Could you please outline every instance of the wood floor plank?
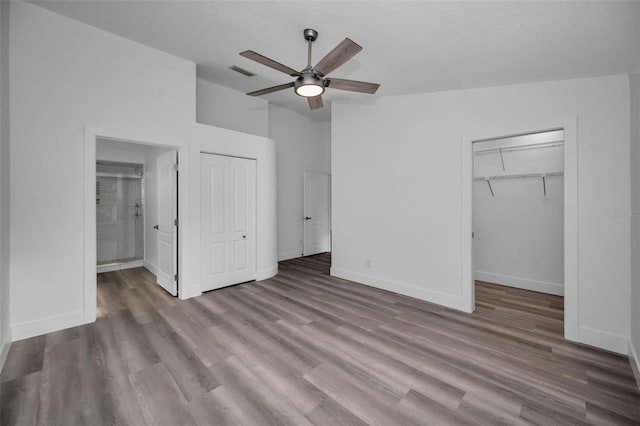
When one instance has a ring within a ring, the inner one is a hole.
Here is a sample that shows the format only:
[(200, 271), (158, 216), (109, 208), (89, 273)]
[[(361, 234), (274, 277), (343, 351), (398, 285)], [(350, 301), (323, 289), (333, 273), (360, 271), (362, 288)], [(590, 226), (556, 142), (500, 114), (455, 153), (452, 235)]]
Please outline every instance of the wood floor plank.
[(146, 337), (141, 327), (128, 309), (123, 309), (110, 316), (110, 320), (114, 338), (119, 351), (130, 373), (135, 372), (143, 368), (160, 362), (160, 358)]
[[(256, 344), (251, 337), (258, 334), (239, 330), (248, 327), (242, 326), (230, 327), (223, 326), (210, 329), (211, 333), (232, 353), (248, 367), (254, 375), (270, 385), (272, 389), (285, 395), (297, 395), (291, 402), (303, 413), (307, 413), (318, 405), (325, 397), (323, 393), (302, 378), (303, 373), (308, 371), (313, 367), (304, 367), (302, 371), (291, 368), (291, 356), (284, 359), (280, 356), (282, 351), (274, 350), (274, 345), (264, 341)], [(244, 335), (243, 339), (238, 339), (238, 335)]]
[(390, 393), (381, 391), (374, 386), (370, 386), (360, 381), (353, 381), (347, 371), (330, 363), (324, 363), (304, 375), (305, 378), (355, 415), (369, 424), (392, 425), (398, 424), (407, 425), (416, 425), (420, 423), (404, 415), (402, 411), (396, 408), (400, 399)]
[(196, 425), (187, 408), (187, 403), (182, 393), (178, 388), (172, 377), (163, 364), (159, 363), (139, 371), (130, 376), (131, 383), (136, 391), (137, 398), (142, 410), (146, 424), (153, 425)]
[(156, 278), (142, 267), (98, 275), (98, 320), (94, 323), (13, 343), (0, 378), (0, 425), (13, 425), (121, 425), (365, 425), (499, 425), (640, 424), (640, 393), (627, 358), (563, 339), (563, 298), (481, 282), (476, 282), (476, 311), (471, 314), (329, 276), (330, 253), (281, 262), (278, 274), (271, 279), (218, 289), (186, 301), (172, 297), (156, 284)]
[(41, 372), (39, 371), (0, 383), (0, 425), (18, 425), (29, 426), (36, 425), (39, 400), (40, 378)]
[(115, 410), (114, 419), (123, 418), (122, 424), (129, 424), (134, 425), (145, 424), (141, 408), (137, 401), (137, 395), (128, 375), (134, 370), (129, 364), (128, 359), (122, 356), (113, 328), (112, 322), (105, 318), (95, 322), (96, 336), (102, 349), (104, 364), (98, 362), (98, 366), (94, 367), (104, 380), (100, 383), (103, 387), (94, 392), (96, 398), (109, 398), (114, 402)]
[(146, 336), (160, 358), (164, 367), (168, 371), (178, 387), (182, 392), (185, 399), (189, 401), (215, 388), (220, 384), (201, 360), (189, 347), (188, 343), (160, 316), (152, 323), (144, 324), (143, 329)]
[(321, 426), (333, 426), (337, 425), (352, 426), (365, 426), (368, 424), (332, 399), (325, 399), (310, 412), (306, 416), (314, 425)]
[(83, 419), (84, 414), (82, 403), (83, 399), (82, 380), (79, 361), (80, 341), (76, 339), (66, 344), (54, 345), (45, 349), (40, 385), (39, 402), (37, 409), (37, 425), (51, 425), (84, 424)]
[[(222, 388), (228, 388), (244, 406), (249, 402), (252, 407), (252, 423), (245, 424), (269, 424), (290, 425), (310, 425), (309, 421), (294, 407), (293, 402), (286, 398), (282, 398), (280, 393), (267, 384), (257, 375), (252, 371), (250, 367), (237, 357), (233, 356), (211, 368), (214, 373), (224, 384)], [(256, 419), (261, 419), (255, 423)]]
[(0, 377), (1, 382), (21, 377), (28, 374), (42, 370), (45, 348), (46, 336), (39, 336), (12, 343)]

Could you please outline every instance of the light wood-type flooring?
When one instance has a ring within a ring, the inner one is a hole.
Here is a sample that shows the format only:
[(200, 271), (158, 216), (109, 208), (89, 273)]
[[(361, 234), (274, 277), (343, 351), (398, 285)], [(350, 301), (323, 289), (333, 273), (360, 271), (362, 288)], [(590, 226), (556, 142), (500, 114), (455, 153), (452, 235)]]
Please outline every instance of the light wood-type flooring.
[(154, 283), (154, 277), (142, 268), (100, 274), (98, 288), (99, 319), (94, 323), (13, 343), (0, 379), (0, 424), (5, 425), (192, 425), (371, 425), (528, 424), (555, 425), (598, 424), (640, 424), (640, 399), (628, 358), (568, 342), (562, 338), (562, 298), (482, 283), (476, 285), (477, 311), (469, 314), (328, 276), (329, 254), (281, 262), (279, 274), (273, 279), (234, 286), (183, 301), (170, 297)]

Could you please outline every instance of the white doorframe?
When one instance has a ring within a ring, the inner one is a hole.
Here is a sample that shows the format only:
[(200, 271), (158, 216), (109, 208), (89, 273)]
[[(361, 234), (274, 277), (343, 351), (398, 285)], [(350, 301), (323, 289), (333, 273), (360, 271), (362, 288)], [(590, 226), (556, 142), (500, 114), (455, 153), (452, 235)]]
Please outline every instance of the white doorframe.
[(564, 130), (564, 337), (569, 340), (578, 341), (579, 315), (578, 224), (578, 156), (577, 133), (577, 117), (570, 117), (563, 120), (552, 120), (540, 123), (531, 123), (519, 126), (489, 128), (467, 134), (462, 139), (462, 281), (462, 311), (473, 312), (475, 308), (475, 294), (472, 241), (473, 175), (473, 141), (492, 139), (559, 129)]
[[(95, 189), (96, 183), (96, 145), (98, 139), (159, 147), (176, 150), (180, 159), (182, 151), (180, 147), (160, 142), (150, 142), (141, 139), (155, 139), (155, 137), (143, 137), (131, 139), (126, 136), (126, 132), (114, 130), (101, 130), (85, 126), (84, 133), (84, 221), (83, 282), (83, 307), (82, 318), (84, 323), (95, 322), (97, 314), (97, 250)], [(180, 226), (178, 232), (178, 238), (179, 254), (182, 242)], [(178, 280), (181, 280), (182, 268), (178, 267)], [(177, 262), (181, 263), (179, 258)]]

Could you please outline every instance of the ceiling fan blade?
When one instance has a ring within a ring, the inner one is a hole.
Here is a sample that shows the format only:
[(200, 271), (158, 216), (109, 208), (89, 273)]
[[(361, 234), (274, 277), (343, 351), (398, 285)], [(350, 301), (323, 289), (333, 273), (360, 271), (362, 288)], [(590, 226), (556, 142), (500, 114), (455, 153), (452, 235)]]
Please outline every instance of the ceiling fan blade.
[(319, 96), (313, 97), (308, 97), (308, 102), (311, 110), (313, 110), (318, 109), (323, 107), (323, 102), (322, 97), (320, 94)]
[(289, 82), (291, 83), (288, 83), (263, 89), (247, 93), (247, 95), (252, 96), (259, 96), (270, 93), (286, 89), (294, 86), (294, 82)]
[(362, 47), (348, 38), (346, 38), (340, 43), (319, 62), (314, 68), (315, 72), (323, 76), (328, 74), (342, 65), (355, 55), (362, 50)]
[(282, 72), (291, 76), (298, 76), (301, 74), (299, 72), (289, 67), (255, 52), (250, 50), (245, 51), (239, 54), (244, 57), (252, 60), (264, 65)]
[(376, 92), (380, 85), (376, 83), (365, 82), (352, 80), (331, 78), (325, 80), (325, 86), (335, 89), (345, 90), (358, 92), (372, 94)]

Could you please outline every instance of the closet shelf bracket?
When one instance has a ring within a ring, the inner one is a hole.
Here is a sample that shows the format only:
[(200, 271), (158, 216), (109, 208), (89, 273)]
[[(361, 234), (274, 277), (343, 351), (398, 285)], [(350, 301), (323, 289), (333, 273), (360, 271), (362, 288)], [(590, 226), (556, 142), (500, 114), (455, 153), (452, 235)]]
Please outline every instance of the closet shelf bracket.
[(492, 198), (493, 196), (494, 198), (494, 192), (492, 188), (492, 186), (490, 182), (490, 179), (488, 178), (487, 177), (486, 181), (490, 190)]

